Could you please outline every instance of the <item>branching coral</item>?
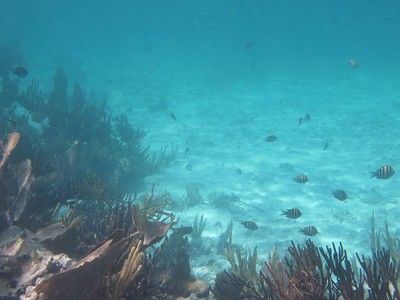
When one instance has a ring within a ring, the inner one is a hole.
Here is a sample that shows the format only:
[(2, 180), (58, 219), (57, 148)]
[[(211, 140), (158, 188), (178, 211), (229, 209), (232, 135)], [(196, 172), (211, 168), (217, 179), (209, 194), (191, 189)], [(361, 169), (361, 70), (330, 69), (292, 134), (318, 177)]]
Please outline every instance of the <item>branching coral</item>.
[(337, 250), (335, 244), (332, 244), (332, 248), (327, 246), (325, 250), (321, 247), (320, 251), (326, 262), (328, 267), (336, 277), (338, 280), (333, 282), (333, 287), (335, 291), (341, 295), (346, 299), (363, 300), (364, 298), (364, 293), (363, 280), (357, 281), (350, 261), (348, 257), (347, 252), (340, 243), (339, 247)]
[(255, 247), (253, 251), (253, 255), (248, 249), (246, 254), (243, 255), (241, 250), (242, 249), (238, 248), (234, 251), (231, 247), (226, 250), (226, 257), (231, 265), (231, 272), (234, 274), (241, 274), (246, 278), (250, 280), (254, 280), (257, 278), (258, 274), (256, 270), (257, 258), (257, 247)]
[(195, 242), (199, 242), (201, 240), (201, 236), (206, 226), (206, 220), (202, 214), (200, 218), (199, 219), (199, 215), (197, 213), (196, 215), (192, 226), (193, 230), (191, 234), (192, 238)]
[(179, 231), (174, 231), (169, 237), (165, 239), (161, 246), (154, 251), (146, 260), (144, 268), (144, 277), (140, 283), (141, 288), (138, 292), (137, 298), (140, 299), (145, 298), (145, 296), (149, 296), (149, 293), (155, 293), (155, 296), (169, 294), (175, 295), (179, 294), (186, 283), (192, 280), (188, 251), (189, 247), (188, 239)]
[(226, 228), (225, 232), (221, 233), (217, 245), (217, 252), (222, 255), (226, 255), (225, 254), (226, 249), (231, 248), (233, 247), (232, 238), (233, 228), (233, 224), (232, 219), (228, 224)]
[[(224, 296), (229, 294), (232, 299), (273, 299), (288, 300), (297, 299), (301, 300), (324, 299), (366, 299), (365, 288), (369, 291), (369, 299), (398, 299), (398, 282), (400, 271), (399, 265), (392, 260), (389, 251), (382, 251), (377, 254), (377, 259), (357, 256), (363, 270), (354, 270), (342, 245), (323, 248), (317, 248), (309, 239), (304, 246), (292, 244), (288, 249), (288, 254), (282, 261), (276, 251), (271, 256), (263, 269), (256, 278), (250, 279), (243, 274), (236, 272), (227, 273), (217, 276), (214, 292), (217, 299), (229, 299)], [(359, 277), (354, 273), (359, 272)]]
[[(84, 91), (79, 84), (75, 84), (72, 95), (68, 94), (68, 79), (64, 69), (58, 68), (55, 75), (53, 88), (50, 93), (42, 91), (36, 82), (32, 82), (25, 90), (19, 90), (18, 85), (14, 86), (9, 80), (0, 82), (1, 98), (7, 98), (7, 103), (0, 101), (1, 112), (8, 111), (9, 103), (8, 99), (13, 99), (26, 109), (34, 121), (40, 122), (48, 119), (40, 124), (40, 130), (35, 131), (27, 120), (15, 115), (7, 115), (5, 119), (18, 118), (16, 126), (23, 137), (21, 144), (14, 158), (15, 163), (29, 158), (32, 162), (33, 173), (38, 177), (54, 173), (59, 178), (58, 184), (52, 186), (58, 198), (51, 204), (55, 206), (59, 202), (67, 199), (60, 199), (67, 188), (68, 183), (73, 181), (81, 182), (93, 174), (107, 184), (107, 182), (122, 189), (128, 184), (136, 183), (142, 178), (154, 172), (160, 167), (167, 165), (175, 158), (176, 151), (167, 152), (166, 147), (159, 156), (150, 155), (148, 148), (143, 146), (142, 142), (145, 132), (141, 129), (134, 128), (125, 114), (113, 118), (105, 104), (93, 105), (101, 101), (89, 102), (84, 95)], [(6, 149), (2, 164), (8, 159), (8, 149)], [(74, 154), (73, 160), (68, 156), (72, 147)]]
[(128, 256), (126, 259), (118, 277), (117, 283), (116, 284), (114, 296), (113, 300), (120, 300), (122, 296), (126, 290), (133, 282), (136, 278), (142, 269), (143, 268), (142, 263), (143, 263), (144, 255), (142, 251), (141, 253), (142, 247), (142, 243), (140, 240), (136, 245), (132, 246), (132, 247)]
[(368, 258), (363, 255), (361, 257), (357, 254), (357, 258), (361, 266), (365, 273), (364, 277), (369, 289), (368, 288), (369, 299), (400, 299), (399, 288), (399, 279), (400, 267), (397, 262), (391, 259), (390, 252), (386, 250), (383, 250), (376, 253), (376, 259), (372, 259)]

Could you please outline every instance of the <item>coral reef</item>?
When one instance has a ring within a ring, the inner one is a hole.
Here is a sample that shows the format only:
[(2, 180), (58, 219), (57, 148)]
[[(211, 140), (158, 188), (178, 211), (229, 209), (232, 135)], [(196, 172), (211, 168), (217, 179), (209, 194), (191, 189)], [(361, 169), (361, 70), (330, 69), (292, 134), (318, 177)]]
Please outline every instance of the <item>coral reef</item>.
[[(37, 82), (33, 82), (24, 89), (20, 89), (17, 82), (10, 80), (0, 80), (0, 107), (5, 120), (11, 120), (0, 127), (0, 136), (5, 136), (9, 131), (19, 132), (11, 135), (1, 159), (1, 167), (9, 160), (16, 164), (27, 160), (31, 161), (32, 174), (39, 180), (36, 184), (32, 183), (32, 191), (26, 200), (29, 204), (26, 208), (32, 213), (19, 216), (24, 224), (34, 231), (52, 220), (49, 212), (57, 206), (72, 198), (94, 203), (100, 196), (111, 192), (126, 191), (128, 185), (133, 186), (146, 176), (163, 167), (170, 165), (176, 156), (176, 148), (166, 147), (158, 154), (151, 154), (148, 147), (143, 145), (144, 131), (133, 127), (125, 115), (112, 116), (105, 102), (100, 99), (90, 100), (85, 97), (85, 92), (79, 84), (75, 84), (72, 94), (68, 93), (69, 87), (67, 75), (62, 68), (57, 68), (51, 92), (42, 91)], [(121, 197), (108, 194), (107, 202)], [(41, 209), (39, 205), (49, 207), (48, 212)], [(114, 189), (98, 188), (112, 186)], [(32, 220), (32, 215), (36, 215), (36, 220)], [(19, 146), (13, 149), (18, 142)]]
[(201, 241), (201, 236), (206, 226), (206, 219), (205, 219), (203, 214), (202, 214), (199, 219), (199, 215), (197, 214), (194, 219), (193, 225), (192, 226), (192, 230), (193, 228), (191, 235), (193, 243), (200, 243)]
[(233, 227), (233, 221), (231, 220), (228, 224), (225, 231), (224, 232), (220, 234), (217, 245), (217, 253), (221, 255), (225, 255), (227, 250), (228, 249), (232, 249), (233, 247), (232, 239)]
[(175, 231), (168, 237), (166, 237), (162, 245), (153, 252), (148, 255), (144, 263), (144, 275), (139, 282), (139, 286), (132, 295), (132, 299), (143, 298), (149, 297), (150, 292), (164, 300), (163, 295), (188, 296), (187, 291), (187, 285), (194, 280), (191, 275), (191, 270), (188, 251), (189, 245), (187, 237), (180, 231)]
[[(63, 69), (57, 68), (52, 91), (46, 92), (41, 90), (38, 83), (34, 81), (21, 90), (18, 81), (10, 78), (11, 68), (0, 52), (0, 105), (1, 111), (0, 144), (1, 148), (0, 163), (0, 271), (0, 296), (11, 297), (21, 296), (32, 299), (120, 299), (134, 284), (135, 278), (140, 275), (145, 256), (144, 251), (162, 239), (176, 222), (173, 214), (165, 211), (166, 201), (171, 198), (169, 194), (155, 195), (153, 189), (150, 196), (137, 197), (128, 186), (133, 186), (146, 176), (172, 163), (177, 151), (176, 147), (164, 147), (159, 154), (151, 154), (142, 142), (145, 135), (144, 130), (134, 128), (125, 115), (112, 116), (104, 101), (88, 99), (85, 92), (79, 84), (75, 84), (70, 95), (67, 75)], [(82, 288), (88, 277), (90, 284)]]
[[(61, 68), (56, 69), (52, 90), (44, 91), (35, 80), (21, 88), (19, 80), (11, 75), (12, 68), (21, 61), (20, 56), (7, 49), (0, 49), (0, 298), (20, 299), (187, 299), (212, 298), (208, 282), (194, 278), (189, 255), (205, 257), (210, 262), (205, 269), (218, 261), (207, 256), (213, 251), (204, 244), (215, 245), (214, 240), (203, 235), (207, 222), (203, 214), (197, 214), (191, 226), (174, 227), (178, 222), (169, 207), (191, 207), (205, 203), (201, 193), (202, 183), (187, 183), (185, 200), (180, 204), (167, 192), (156, 194), (153, 186), (149, 193), (137, 194), (134, 190), (144, 177), (172, 164), (177, 154), (177, 145), (167, 145), (154, 155), (143, 142), (147, 132), (133, 126), (125, 114), (113, 115), (105, 100), (94, 93), (90, 98), (78, 82), (71, 89), (67, 73)], [(280, 299), (284, 300), (339, 299), (400, 299), (400, 240), (390, 231), (387, 221), (383, 231), (378, 230), (373, 216), (371, 220), (371, 255), (356, 254), (351, 259), (341, 243), (319, 248), (309, 239), (303, 244), (292, 243), (282, 257), (275, 248), (261, 269), (257, 269), (259, 256), (257, 247), (251, 250), (233, 244), (233, 221), (229, 223), (217, 242), (217, 253), (225, 257), (231, 268), (217, 275), (213, 289), (215, 299)], [(208, 196), (208, 203), (219, 209), (235, 210), (240, 199), (236, 194), (216, 193)], [(150, 111), (167, 111), (168, 103), (163, 98), (159, 104), (149, 108)]]
[(400, 267), (398, 263), (392, 259), (389, 250), (382, 249), (372, 258), (356, 255), (361, 269), (354, 269), (348, 257), (347, 252), (340, 243), (339, 248), (334, 244), (330, 247), (317, 247), (308, 239), (304, 246), (292, 244), (288, 249), (288, 253), (282, 261), (275, 251), (256, 278), (252, 279), (240, 272), (225, 272), (218, 275), (213, 289), (216, 299), (339, 299), (399, 299), (399, 283)]

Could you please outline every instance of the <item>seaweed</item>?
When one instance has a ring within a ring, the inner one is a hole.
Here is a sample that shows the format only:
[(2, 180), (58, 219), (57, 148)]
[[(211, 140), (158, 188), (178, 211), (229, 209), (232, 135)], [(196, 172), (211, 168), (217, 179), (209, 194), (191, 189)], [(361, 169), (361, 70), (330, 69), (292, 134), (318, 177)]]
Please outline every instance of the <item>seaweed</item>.
[(164, 295), (179, 295), (184, 288), (186, 283), (192, 280), (190, 263), (188, 253), (189, 245), (187, 237), (176, 231), (166, 238), (160, 247), (154, 250), (153, 254), (148, 254), (144, 264), (144, 275), (139, 284), (140, 288), (137, 289), (134, 295), (131, 299), (142, 299), (148, 296), (152, 295), (160, 297)]
[(228, 224), (225, 231), (224, 232), (220, 234), (217, 245), (217, 253), (221, 255), (225, 255), (226, 251), (229, 247), (230, 250), (233, 246), (232, 239), (233, 228), (233, 224), (232, 219)]
[(144, 255), (142, 251), (142, 244), (140, 240), (137, 244), (132, 246), (129, 254), (125, 261), (121, 270), (118, 276), (118, 279), (115, 286), (115, 291), (113, 299), (117, 300), (121, 299), (122, 296), (128, 288), (134, 281), (142, 269), (143, 267), (142, 262), (143, 264)]
[(368, 290), (369, 298), (374, 300), (383, 299), (399, 299), (400, 296), (398, 278), (399, 280), (400, 267), (397, 262), (393, 261), (388, 250), (384, 249), (375, 254), (375, 259), (366, 258), (364, 255), (360, 256), (357, 253), (357, 258), (361, 266), (365, 273), (364, 277), (369, 289)]
[(320, 251), (326, 262), (329, 269), (334, 274), (337, 279), (336, 281), (333, 281), (333, 288), (337, 294), (341, 295), (346, 299), (364, 299), (364, 293), (363, 280), (362, 276), (359, 276), (360, 280), (357, 281), (350, 261), (348, 257), (347, 252), (343, 247), (344, 246), (340, 243), (338, 249), (333, 242), (332, 244), (332, 248), (326, 246), (325, 251), (321, 246)]
[(201, 236), (206, 226), (206, 218), (205, 220), (203, 213), (200, 218), (198, 214), (195, 215), (194, 221), (192, 226), (193, 230), (191, 234), (191, 235), (193, 242), (198, 243), (201, 241)]
[[(146, 133), (142, 129), (134, 127), (124, 114), (113, 117), (105, 102), (93, 93), (92, 100), (85, 96), (85, 92), (79, 83), (75, 83), (72, 94), (69, 94), (67, 73), (61, 68), (57, 68), (51, 92), (43, 91), (35, 80), (24, 89), (19, 90), (18, 83), (8, 79), (0, 81), (0, 105), (7, 120), (7, 126), (1, 126), (2, 136), (7, 133), (7, 129), (14, 128), (21, 136), (19, 146), (10, 159), (14, 164), (29, 159), (32, 163), (32, 174), (40, 180), (35, 185), (35, 193), (31, 193), (24, 220), (30, 229), (37, 229), (48, 224), (51, 220), (51, 213), (57, 205), (64, 204), (71, 199), (75, 199), (74, 203), (78, 208), (76, 212), (85, 213), (94, 208), (101, 211), (116, 204), (121, 197), (121, 192), (129, 193), (127, 186), (135, 186), (145, 177), (163, 167), (170, 165), (176, 156), (176, 147), (166, 147), (158, 154), (150, 154), (149, 149), (142, 144)], [(10, 103), (18, 103), (28, 112), (21, 115), (10, 109)], [(33, 126), (30, 119), (38, 124)], [(4, 159), (8, 159), (8, 153)]]

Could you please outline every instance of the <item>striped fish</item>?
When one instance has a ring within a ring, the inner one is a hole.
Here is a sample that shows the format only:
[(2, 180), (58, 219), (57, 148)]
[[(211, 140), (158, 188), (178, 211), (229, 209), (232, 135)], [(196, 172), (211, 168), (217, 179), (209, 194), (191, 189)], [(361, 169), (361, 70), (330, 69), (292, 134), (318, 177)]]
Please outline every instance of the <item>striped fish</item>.
[(241, 224), (246, 228), (252, 231), (254, 231), (258, 229), (258, 227), (256, 223), (252, 221), (240, 221)]
[(19, 66), (15, 68), (13, 74), (17, 76), (22, 78), (23, 77), (27, 76), (28, 72), (26, 68), (22, 66)]
[(278, 138), (274, 135), (270, 135), (268, 136), (263, 140), (270, 143), (276, 141), (277, 139)]
[(343, 190), (332, 190), (332, 195), (337, 199), (341, 201), (343, 201), (347, 199), (347, 193)]
[(295, 177), (294, 176), (293, 180), (298, 183), (305, 183), (309, 181), (309, 180), (308, 176), (304, 175), (299, 175)]
[(375, 171), (371, 171), (371, 177), (369, 178), (373, 178), (375, 177), (379, 179), (387, 179), (391, 177), (395, 174), (395, 171), (391, 165), (384, 165)]
[(300, 217), (301, 217), (302, 213), (301, 212), (298, 208), (293, 208), (291, 209), (290, 209), (282, 211), (282, 215), (284, 215), (289, 218), (292, 219), (296, 219)]
[(317, 228), (313, 226), (308, 226), (310, 227), (305, 227), (304, 229), (300, 229), (299, 232), (300, 232), (307, 236), (314, 236), (318, 234), (318, 232)]

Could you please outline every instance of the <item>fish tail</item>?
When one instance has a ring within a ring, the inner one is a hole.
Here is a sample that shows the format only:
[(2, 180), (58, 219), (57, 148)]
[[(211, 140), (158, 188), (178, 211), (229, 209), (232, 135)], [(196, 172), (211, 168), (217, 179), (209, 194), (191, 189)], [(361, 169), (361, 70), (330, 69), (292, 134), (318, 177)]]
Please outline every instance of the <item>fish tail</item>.
[(371, 174), (370, 178), (373, 178), (377, 176), (377, 172), (375, 171), (370, 171)]

